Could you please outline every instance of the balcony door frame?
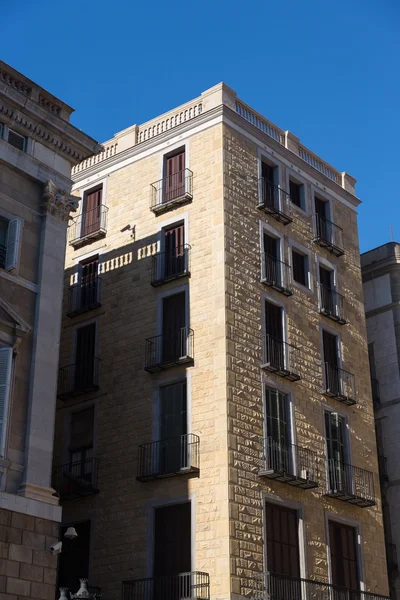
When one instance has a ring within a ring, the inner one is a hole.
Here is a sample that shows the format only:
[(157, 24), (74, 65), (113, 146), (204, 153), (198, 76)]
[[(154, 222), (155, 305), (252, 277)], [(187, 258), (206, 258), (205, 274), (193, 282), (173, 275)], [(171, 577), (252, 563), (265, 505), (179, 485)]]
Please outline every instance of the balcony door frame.
[(341, 335), (339, 331), (333, 327), (332, 327), (324, 323), (319, 323), (320, 333), (321, 362), (322, 372), (322, 377), (323, 389), (326, 390), (326, 384), (325, 361), (323, 339), (323, 331), (326, 331), (328, 333), (337, 337), (337, 346), (338, 354), (337, 352), (338, 366), (339, 369), (343, 369), (342, 343)]
[(263, 563), (264, 567), (263, 571), (265, 574), (268, 570), (267, 543), (267, 528), (266, 503), (271, 503), (297, 511), (298, 521), (299, 562), (300, 568), (300, 578), (307, 579), (307, 547), (306, 532), (304, 514), (304, 503), (282, 497), (281, 497), (269, 492), (261, 491), (262, 513), (263, 548)]
[(327, 194), (324, 190), (322, 190), (314, 185), (311, 185), (311, 192), (312, 210), (312, 214), (316, 214), (315, 200), (315, 196), (319, 197), (322, 201), (327, 203), (329, 208), (329, 216), (325, 216), (328, 220), (335, 224), (335, 220), (333, 217), (333, 201), (331, 196)]
[(290, 181), (303, 186), (303, 194), (304, 208), (298, 206), (292, 203), (290, 204), (291, 208), (292, 208), (304, 216), (308, 217), (310, 213), (309, 208), (309, 204), (308, 181), (298, 173), (294, 170), (286, 166), (285, 173), (285, 180), (286, 190), (290, 195)]
[(165, 497), (154, 498), (148, 501), (146, 509), (147, 516), (146, 545), (146, 577), (152, 578), (154, 571), (155, 529), (155, 510), (158, 508), (167, 507), (172, 505), (190, 502), (191, 508), (191, 572), (196, 571), (196, 493), (194, 492), (184, 496), (174, 497), (166, 499)]
[[(316, 256), (316, 275), (317, 287), (319, 291), (321, 283), (320, 280), (320, 267), (333, 272), (333, 290), (339, 294), (338, 283), (338, 279), (337, 266), (318, 254)], [(318, 298), (318, 302), (319, 308), (321, 308), (320, 303), (320, 298)]]
[[(262, 177), (262, 163), (266, 163), (275, 169), (274, 174), (274, 180), (272, 183), (278, 187), (281, 190), (285, 191), (282, 186), (283, 178), (282, 173), (283, 169), (283, 165), (272, 153), (258, 147), (258, 173), (257, 182), (258, 188), (257, 192), (259, 201), (261, 201), (261, 198), (259, 182)], [(282, 202), (284, 202), (286, 198), (286, 194), (279, 194), (279, 210), (284, 212), (284, 207), (282, 207)]]
[[(266, 316), (265, 303), (269, 302), (282, 309), (282, 342), (288, 343), (287, 311), (287, 308), (285, 303), (266, 292), (262, 292), (261, 295), (261, 320), (262, 318), (261, 327), (261, 348), (264, 339), (267, 334), (266, 327)], [(285, 363), (285, 368), (288, 366)], [(285, 357), (285, 361), (286, 363), (286, 355)]]
[[(345, 425), (345, 460), (346, 464), (352, 464), (352, 443), (351, 445), (352, 437), (350, 434), (351, 428), (349, 414), (337, 407), (331, 405), (322, 401), (321, 406), (323, 439), (325, 460), (328, 461), (328, 448), (326, 435), (325, 418), (325, 414), (326, 412), (338, 414), (340, 417), (344, 419)], [(325, 463), (326, 488), (329, 489), (329, 473), (327, 467), (327, 463)]]
[(331, 551), (329, 529), (329, 521), (334, 521), (352, 527), (356, 530), (356, 550), (360, 592), (366, 591), (365, 580), (365, 574), (362, 549), (363, 545), (362, 524), (360, 521), (336, 514), (325, 509), (324, 520), (325, 518), (325, 530), (327, 549), (328, 577), (328, 581), (332, 584), (332, 574)]
[[(263, 420), (263, 439), (265, 440), (267, 436), (267, 419), (266, 400), (267, 388), (276, 390), (286, 396), (285, 402), (286, 402), (287, 413), (289, 421), (288, 426), (288, 438), (287, 443), (293, 445), (297, 445), (297, 434), (295, 418), (295, 410), (292, 390), (286, 386), (279, 384), (266, 374), (262, 374), (262, 398)], [(291, 458), (293, 468), (297, 471), (296, 456), (292, 446)], [(265, 448), (263, 450), (265, 453)]]
[[(108, 177), (104, 177), (90, 182), (75, 191), (79, 191), (80, 197), (77, 215), (76, 214), (77, 221), (77, 225), (79, 233), (79, 237), (83, 236), (82, 235), (82, 221), (84, 202), (85, 195), (92, 190), (94, 190), (101, 187), (102, 189), (101, 206), (106, 206), (107, 192), (107, 181)], [(100, 220), (100, 230), (102, 229), (104, 222), (104, 215), (105, 214), (101, 213)], [(84, 257), (79, 257), (78, 263)]]
[(189, 284), (185, 284), (185, 285), (174, 287), (168, 290), (164, 291), (158, 293), (156, 299), (156, 335), (163, 335), (163, 299), (181, 293), (185, 293), (185, 327), (190, 328), (190, 313), (189, 306), (190, 308), (189, 291)]
[[(279, 258), (278, 260), (284, 263), (287, 263), (285, 252), (284, 236), (276, 229), (270, 225), (260, 220), (259, 223), (260, 254), (260, 281), (264, 281), (263, 265), (264, 243), (264, 234), (276, 239), (279, 246)], [(280, 274), (282, 282), (284, 279), (282, 271), (282, 264)]]
[[(77, 341), (78, 339), (78, 330), (92, 324), (95, 324), (94, 358), (95, 359), (98, 358), (98, 351), (99, 321), (99, 317), (94, 317), (90, 319), (83, 320), (75, 324), (72, 328), (72, 345), (71, 352), (70, 365), (76, 364)], [(94, 359), (94, 370), (96, 369), (96, 364)], [(72, 371), (71, 376), (75, 373), (76, 369)], [(99, 368), (98, 364), (97, 368)]]
[[(184, 175), (184, 179), (185, 193), (189, 192), (188, 191), (187, 186), (186, 169), (190, 169), (190, 138), (185, 140), (181, 140), (173, 144), (160, 153), (159, 156), (158, 175), (157, 180), (163, 180), (166, 176), (166, 163), (168, 158), (178, 153), (179, 150), (182, 150), (185, 154)], [(185, 230), (186, 228), (186, 222), (185, 224)]]

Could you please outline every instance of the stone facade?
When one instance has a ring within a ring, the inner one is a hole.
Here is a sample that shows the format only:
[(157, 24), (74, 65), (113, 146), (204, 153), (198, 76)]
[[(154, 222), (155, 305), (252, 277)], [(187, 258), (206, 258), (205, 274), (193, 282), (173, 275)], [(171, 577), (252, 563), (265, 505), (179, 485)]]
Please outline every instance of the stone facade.
[[(359, 375), (369, 369), (359, 259), (354, 178), (333, 169), (301, 145), (297, 137), (276, 127), (236, 98), (235, 93), (222, 83), (193, 101), (142, 126), (134, 126), (104, 144), (105, 152), (93, 161), (89, 160), (76, 167), (74, 191), (87, 203), (87, 195), (102, 185), (102, 201), (107, 210), (107, 226), (77, 244), (75, 233), (67, 251), (60, 365), (67, 367), (76, 360), (78, 328), (96, 322), (95, 353), (100, 365), (97, 384), (83, 393), (60, 394), (57, 406), (54, 463), (60, 474), (70, 473), (72, 421), (80, 411), (94, 407), (92, 455), (96, 457), (98, 472), (92, 494), (72, 493), (64, 481), (59, 484), (71, 497), (62, 502), (64, 526), (90, 522), (90, 542), (87, 547), (89, 573), (76, 573), (76, 578), (88, 575), (92, 585), (101, 586), (106, 597), (119, 598), (123, 581), (153, 576), (155, 514), (158, 507), (190, 500), (191, 504), (191, 571), (209, 573), (212, 599), (251, 595), (253, 576), (266, 570), (265, 500), (297, 508), (302, 530), (299, 543), (301, 577), (330, 581), (327, 522), (335, 519), (357, 527), (359, 584), (372, 593), (388, 593), (370, 381)], [(187, 379), (187, 431), (200, 437), (200, 477), (177, 476), (144, 482), (137, 480), (138, 446), (159, 440), (160, 386)], [(264, 389), (269, 384), (291, 397), (296, 444), (316, 451), (320, 470), (319, 487), (306, 491), (260, 477), (260, 438), (264, 436)], [(326, 496), (324, 406), (344, 414), (351, 440), (351, 463), (374, 474), (376, 505), (364, 509)], [(159, 334), (163, 299), (172, 291), (186, 290), (186, 324), (194, 333), (194, 365), (182, 364), (153, 373), (144, 371), (146, 339)], [(293, 296), (286, 297), (260, 282), (261, 231), (264, 224), (282, 238), (284, 262), (290, 261), (290, 247), (301, 247), (309, 257), (309, 289), (293, 284)], [(262, 368), (263, 301), (268, 297), (287, 308), (287, 341), (299, 347), (300, 381), (291, 382)], [(258, 208), (261, 157), (278, 165), (281, 189), (287, 189), (289, 171), (305, 184), (307, 211), (287, 205), (293, 222), (285, 226)], [(357, 403), (349, 407), (323, 395), (321, 326), (337, 332), (341, 340), (343, 367), (356, 376)], [(150, 209), (153, 183), (163, 178), (165, 157), (184, 146), (186, 166), (193, 173), (191, 194), (185, 203), (159, 214)], [(155, 287), (151, 285), (153, 257), (162, 249), (162, 229), (174, 223), (184, 223), (186, 243), (190, 245), (190, 275)], [(330, 201), (333, 222), (343, 229), (344, 256), (336, 257), (314, 243), (312, 196), (317, 193)], [(347, 325), (335, 324), (318, 311), (317, 268), (324, 261), (335, 270), (339, 290), (345, 297)], [(71, 287), (76, 283), (80, 264), (97, 257), (101, 289), (100, 301), (85, 311), (70, 313)]]
[(26, 597), (49, 600), (55, 595), (57, 558), (51, 554), (50, 547), (58, 538), (58, 525), (61, 520), (61, 508), (51, 486), (51, 473), (63, 275), (67, 226), (70, 212), (77, 204), (71, 193), (71, 167), (97, 150), (96, 142), (72, 126), (69, 121), (72, 109), (4, 63), (0, 62), (0, 549), (0, 581), (1, 597), (5, 600)]
[(382, 488), (383, 513), (387, 548), (387, 558), (392, 596), (398, 598), (400, 593), (400, 581), (397, 552), (400, 547), (400, 528), (396, 517), (400, 504), (399, 483), (400, 479), (398, 455), (399, 449), (399, 435), (400, 361), (399, 311), (398, 304), (400, 297), (400, 247), (398, 243), (391, 242), (361, 255), (361, 261), (367, 325), (367, 335), (370, 352), (370, 363), (373, 392), (378, 450), (380, 457), (380, 473)]

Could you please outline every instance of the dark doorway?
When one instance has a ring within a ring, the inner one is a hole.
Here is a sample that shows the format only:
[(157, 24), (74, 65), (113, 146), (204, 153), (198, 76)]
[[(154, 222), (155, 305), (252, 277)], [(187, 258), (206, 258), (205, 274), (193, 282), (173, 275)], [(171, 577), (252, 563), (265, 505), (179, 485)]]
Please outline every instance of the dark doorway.
[(187, 346), (186, 341), (187, 337), (185, 327), (185, 291), (177, 294), (163, 298), (163, 332), (162, 355), (162, 362), (166, 363), (171, 361), (175, 361), (187, 353)]
[(360, 597), (360, 593), (349, 594), (348, 590), (359, 590), (359, 580), (357, 560), (356, 539), (356, 528), (333, 521), (329, 521), (329, 533), (332, 579), (332, 584), (344, 589), (336, 589), (334, 595), (335, 600), (344, 600), (345, 597), (352, 600)]
[(63, 525), (60, 529), (61, 540), (63, 544), (62, 548), (62, 552), (59, 556), (58, 581), (58, 587), (68, 587), (71, 593), (76, 593), (80, 587), (79, 578), (89, 578), (90, 539), (90, 535), (91, 521), (86, 521), (73, 525), (78, 535), (75, 539), (71, 540), (67, 539), (64, 535), (68, 527)]

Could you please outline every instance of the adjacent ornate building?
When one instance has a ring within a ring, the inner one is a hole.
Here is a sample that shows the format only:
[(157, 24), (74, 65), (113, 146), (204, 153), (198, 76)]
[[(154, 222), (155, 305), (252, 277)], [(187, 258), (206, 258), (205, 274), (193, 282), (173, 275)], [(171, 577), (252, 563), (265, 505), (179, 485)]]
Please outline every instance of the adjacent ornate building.
[(380, 491), (368, 359), (357, 228), (355, 181), (348, 173), (339, 172), (305, 147), (296, 136), (276, 126), (239, 99), (233, 90), (221, 83), (189, 102), (140, 126), (134, 125), (104, 144), (104, 152), (82, 162), (73, 169), (74, 191), (82, 200), (68, 233), (54, 459), (53, 486), (61, 495), (64, 527), (74, 526), (78, 534), (60, 558), (60, 584), (76, 589), (78, 576), (86, 576), (110, 599), (132, 600), (194, 598), (205, 600), (250, 597), (280, 600), (374, 598), (388, 593)]
[(51, 474), (64, 264), (67, 226), (71, 211), (76, 211), (77, 201), (71, 194), (71, 168), (100, 149), (96, 142), (70, 124), (71, 108), (0, 60), (0, 596), (5, 600), (14, 600), (17, 596), (53, 600), (55, 595), (57, 557), (52, 555), (51, 546), (57, 541), (61, 512), (58, 498), (51, 486)]

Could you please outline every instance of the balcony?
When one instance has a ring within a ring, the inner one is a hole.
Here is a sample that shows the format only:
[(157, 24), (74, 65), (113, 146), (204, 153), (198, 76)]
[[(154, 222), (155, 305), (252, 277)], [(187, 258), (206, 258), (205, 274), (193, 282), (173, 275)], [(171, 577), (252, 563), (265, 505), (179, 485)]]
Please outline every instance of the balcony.
[(383, 482), (388, 482), (389, 480), (387, 469), (387, 460), (386, 456), (380, 455), (378, 455), (378, 465), (379, 473), (381, 484), (385, 483)]
[(88, 358), (84, 364), (74, 364), (59, 368), (57, 397), (64, 400), (73, 396), (97, 390), (99, 389), (98, 380), (100, 358), (95, 357), (90, 360)]
[(338, 367), (333, 366), (326, 362), (324, 364), (324, 373), (325, 377), (323, 394), (329, 397), (334, 398), (343, 403), (349, 406), (357, 403), (356, 398), (355, 382), (353, 374)]
[(105, 236), (107, 231), (107, 217), (108, 209), (105, 205), (101, 205), (93, 209), (83, 212), (72, 220), (68, 228), (68, 241), (71, 246), (79, 246), (87, 241)]
[(321, 581), (304, 579), (266, 572), (252, 577), (251, 584), (252, 592), (250, 595), (251, 600), (355, 600), (389, 600), (388, 597), (375, 593), (345, 588)]
[(341, 324), (346, 324), (347, 322), (344, 315), (344, 297), (333, 289), (320, 284), (318, 285), (319, 312), (332, 320)]
[(157, 214), (161, 214), (178, 206), (192, 201), (193, 197), (193, 193), (192, 189), (193, 183), (193, 173), (189, 168), (183, 170), (168, 176), (156, 182), (151, 184), (150, 207), (151, 211)]
[(371, 378), (372, 397), (374, 408), (377, 408), (376, 409), (380, 407), (380, 396), (379, 383), (377, 379), (375, 378)]
[(327, 473), (328, 489), (325, 495), (330, 497), (337, 498), (345, 502), (356, 505), (363, 508), (372, 506), (376, 504), (374, 489), (374, 480), (373, 473), (364, 469), (348, 464), (343, 463), (339, 460), (333, 459), (327, 459)]
[(6, 246), (4, 246), (0, 244), (0, 268), (5, 268), (6, 260), (6, 254), (7, 250)]
[(388, 571), (390, 573), (392, 573), (398, 570), (398, 566), (397, 549), (395, 544), (391, 543), (386, 543), (386, 555)]
[(268, 334), (263, 337), (262, 350), (262, 363), (261, 368), (274, 373), (282, 377), (293, 381), (297, 381), (301, 379), (299, 365), (299, 349), (281, 340), (274, 338)]
[(146, 340), (145, 359), (145, 370), (148, 372), (155, 372), (175, 366), (183, 364), (194, 365), (194, 331), (187, 327), (178, 330), (176, 335), (161, 335), (155, 336)]
[(72, 317), (84, 312), (97, 308), (101, 306), (100, 298), (101, 288), (101, 276), (96, 276), (83, 283), (78, 283), (71, 286), (68, 291), (68, 307), (67, 316)]
[(200, 439), (197, 435), (191, 434), (185, 434), (178, 437), (153, 442), (145, 444), (139, 446), (137, 476), (137, 480), (144, 482), (151, 480), (179, 475), (199, 475), (199, 461)]
[(150, 578), (128, 580), (122, 582), (122, 600), (151, 600), (155, 599), (160, 600), (210, 600), (210, 581), (208, 573), (195, 571), (166, 576)]
[(96, 458), (89, 459), (73, 462), (60, 466), (54, 468), (52, 474), (52, 486), (60, 496), (61, 500), (66, 500), (88, 495), (98, 493), (97, 483), (98, 463)]
[(260, 178), (258, 182), (258, 209), (263, 211), (267, 214), (271, 216), (284, 225), (286, 225), (293, 221), (289, 214), (289, 194), (282, 190), (280, 186), (276, 185), (264, 178)]
[(287, 296), (291, 296), (293, 293), (291, 273), (291, 267), (287, 264), (279, 260), (273, 256), (267, 253), (262, 253), (261, 257), (262, 275), (261, 282), (267, 286), (276, 290)]
[(187, 244), (177, 247), (167, 252), (161, 252), (152, 256), (151, 286), (159, 286), (169, 281), (181, 278), (186, 276), (190, 276), (189, 261), (191, 247)]
[(319, 462), (317, 453), (301, 447), (291, 444), (282, 445), (269, 437), (261, 440), (262, 446), (261, 468), (258, 473), (260, 477), (276, 480), (294, 486), (304, 489), (316, 488), (319, 484)]
[(326, 248), (329, 252), (338, 257), (342, 256), (344, 254), (343, 243), (343, 232), (341, 228), (329, 220), (317, 214), (313, 214), (313, 221), (314, 237), (313, 242), (317, 244), (321, 247)]

